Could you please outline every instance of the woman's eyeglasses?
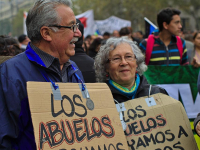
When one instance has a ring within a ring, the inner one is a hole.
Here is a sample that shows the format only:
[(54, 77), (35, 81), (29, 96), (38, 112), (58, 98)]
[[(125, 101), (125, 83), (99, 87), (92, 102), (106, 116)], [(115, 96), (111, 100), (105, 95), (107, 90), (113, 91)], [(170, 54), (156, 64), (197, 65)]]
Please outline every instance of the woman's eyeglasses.
[[(117, 63), (121, 63), (122, 61), (122, 57), (118, 56), (108, 59), (108, 62)], [(136, 59), (134, 55), (126, 55), (128, 56), (124, 56), (124, 58), (126, 62), (130, 62)]]

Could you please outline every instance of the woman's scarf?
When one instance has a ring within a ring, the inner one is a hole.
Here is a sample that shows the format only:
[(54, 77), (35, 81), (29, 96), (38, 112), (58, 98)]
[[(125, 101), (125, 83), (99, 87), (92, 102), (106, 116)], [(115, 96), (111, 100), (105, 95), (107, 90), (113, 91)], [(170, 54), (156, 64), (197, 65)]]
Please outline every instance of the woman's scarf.
[(126, 89), (128, 88), (123, 87), (117, 83), (115, 82), (111, 79), (109, 79), (108, 83), (116, 89), (122, 94), (129, 97), (129, 98), (134, 99), (136, 93), (140, 83), (140, 78), (139, 74), (136, 74), (136, 78), (135, 83), (131, 89), (132, 90)]

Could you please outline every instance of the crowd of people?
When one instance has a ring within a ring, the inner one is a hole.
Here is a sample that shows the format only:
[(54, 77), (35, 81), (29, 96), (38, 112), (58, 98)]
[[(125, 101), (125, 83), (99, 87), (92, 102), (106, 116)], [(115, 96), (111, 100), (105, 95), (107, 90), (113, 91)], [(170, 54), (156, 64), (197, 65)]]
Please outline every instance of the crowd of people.
[[(121, 103), (136, 98), (147, 96), (150, 94), (162, 93), (168, 95), (165, 89), (154, 85), (151, 86), (143, 75), (149, 65), (175, 66), (192, 64), (195, 67), (200, 67), (200, 33), (196, 32), (193, 36), (193, 47), (187, 52), (186, 36), (181, 35), (182, 28), (179, 10), (171, 8), (162, 9), (157, 16), (157, 21), (159, 29), (147, 38), (144, 38), (142, 31), (133, 32), (131, 27), (124, 27), (119, 31), (115, 30), (112, 34), (106, 31), (102, 36), (90, 35), (84, 38), (84, 27), (80, 20), (76, 19), (71, 7), (71, 1), (67, 0), (61, 0), (57, 1), (53, 0), (37, 0), (34, 6), (29, 10), (26, 22), (28, 36), (22, 35), (17, 39), (7, 36), (0, 36), (0, 57), (6, 56), (10, 58), (3, 62), (0, 67), (0, 118), (1, 122), (0, 127), (0, 149), (6, 149), (35, 150), (36, 146), (30, 112), (28, 105), (28, 99), (26, 85), (26, 81), (51, 82), (59, 82), (90, 83), (101, 82), (106, 83), (109, 87), (116, 103)], [(198, 135), (200, 135), (200, 125), (198, 116), (194, 125), (197, 130)]]

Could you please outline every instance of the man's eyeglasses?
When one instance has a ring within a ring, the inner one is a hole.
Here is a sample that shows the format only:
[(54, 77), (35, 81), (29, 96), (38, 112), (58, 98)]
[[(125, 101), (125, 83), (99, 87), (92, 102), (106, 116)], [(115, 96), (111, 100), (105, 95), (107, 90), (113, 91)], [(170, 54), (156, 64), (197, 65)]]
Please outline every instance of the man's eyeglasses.
[(71, 26), (67, 26), (55, 25), (50, 25), (47, 27), (57, 27), (58, 29), (63, 28), (68, 28), (72, 30), (74, 31), (72, 32), (76, 32), (79, 26), (79, 23), (77, 23)]
[[(108, 62), (117, 63), (121, 63), (122, 61), (122, 57), (118, 56), (108, 59)], [(126, 55), (128, 56), (124, 56), (124, 58), (126, 62), (130, 62), (136, 59), (134, 55)]]

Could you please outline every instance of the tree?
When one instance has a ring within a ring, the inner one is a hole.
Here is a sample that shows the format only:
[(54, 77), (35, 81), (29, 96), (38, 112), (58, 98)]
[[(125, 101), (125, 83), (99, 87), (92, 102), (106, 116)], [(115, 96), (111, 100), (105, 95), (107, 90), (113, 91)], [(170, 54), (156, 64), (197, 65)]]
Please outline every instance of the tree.
[(105, 19), (113, 15), (123, 19), (130, 20), (132, 23), (132, 27), (134, 31), (144, 29), (144, 17), (145, 17), (149, 18), (152, 22), (156, 24), (156, 15), (158, 11), (162, 8), (169, 5), (167, 0), (144, 0), (105, 0), (77, 0), (73, 0), (74, 7), (74, 11), (76, 15), (86, 11), (90, 9), (94, 9), (94, 16), (95, 20), (98, 20)]
[(198, 15), (200, 12), (200, 0), (177, 0), (172, 3), (176, 6), (180, 6), (178, 7), (181, 11), (182, 10), (186, 13), (192, 16), (193, 16), (196, 21), (196, 29), (199, 30), (200, 30), (200, 25), (198, 23), (199, 16)]
[(200, 31), (200, 24), (198, 24), (198, 20), (200, 23), (200, 16), (199, 18), (200, 10), (200, 0), (175, 0), (177, 1), (171, 0), (94, 0), (73, 0), (75, 14), (77, 15), (90, 9), (94, 9), (94, 16), (95, 20), (100, 20), (105, 19), (113, 15), (123, 19), (130, 20), (132, 23), (132, 27), (134, 31), (139, 30), (144, 30), (144, 17), (146, 17), (150, 20), (156, 25), (156, 17), (158, 12), (162, 9), (167, 7), (171, 7), (179, 9), (189, 15), (193, 17), (196, 22), (196, 29)]
[(25, 10), (24, 9), (20, 9), (17, 14), (13, 19), (13, 24), (12, 25), (13, 31), (12, 35), (13, 33), (13, 36), (18, 36), (22, 34), (23, 34), (23, 13)]
[(11, 33), (11, 20), (9, 19), (3, 19), (5, 20), (1, 20), (0, 23), (0, 35), (9, 35), (7, 34)]

